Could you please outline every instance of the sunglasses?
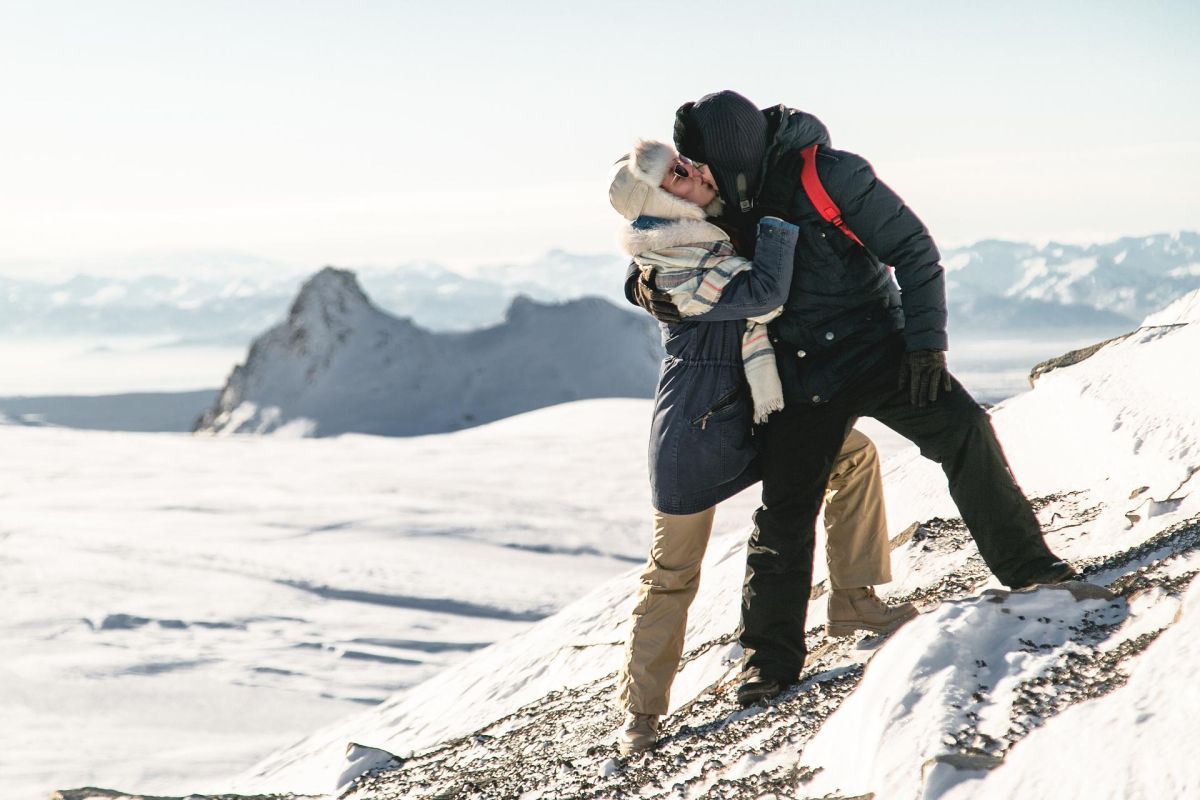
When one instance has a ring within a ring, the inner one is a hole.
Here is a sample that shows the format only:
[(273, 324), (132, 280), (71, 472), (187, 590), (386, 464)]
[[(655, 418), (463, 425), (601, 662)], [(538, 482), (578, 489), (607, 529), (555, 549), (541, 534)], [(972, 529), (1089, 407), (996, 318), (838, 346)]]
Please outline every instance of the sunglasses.
[(681, 178), (688, 178), (692, 177), (692, 173), (688, 168), (688, 164), (694, 169), (698, 171), (702, 170), (705, 165), (685, 158), (679, 155), (672, 169), (673, 177), (673, 182)]

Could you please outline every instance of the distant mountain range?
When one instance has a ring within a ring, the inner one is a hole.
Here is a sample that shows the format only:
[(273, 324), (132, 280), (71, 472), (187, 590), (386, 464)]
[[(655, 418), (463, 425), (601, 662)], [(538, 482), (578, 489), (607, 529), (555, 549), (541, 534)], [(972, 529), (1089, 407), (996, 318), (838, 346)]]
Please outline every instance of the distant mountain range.
[(465, 333), (436, 333), (374, 307), (350, 271), (325, 268), (304, 283), (285, 321), (255, 339), (244, 363), (236, 367), (214, 405), (196, 424), (199, 433), (278, 433), (323, 436), (352, 432), (387, 435), (411, 435), (452, 431), (571, 400), (607, 397), (648, 397), (653, 394), (661, 356), (659, 327), (648, 316), (631, 313), (597, 297), (547, 305), (520, 295), (512, 301), (500, 325)]
[[(265, 277), (263, 269), (254, 269), (246, 277), (186, 276), (151, 275), (134, 278), (108, 278), (80, 275), (64, 282), (48, 283), (0, 277), (0, 336), (154, 336), (177, 340), (181, 344), (243, 344), (283, 318), (305, 277), (290, 274), (275, 278)], [(577, 255), (553, 251), (528, 263), (493, 266), (472, 277), (432, 263), (410, 263), (388, 269), (376, 268), (356, 270), (357, 278), (379, 306), (428, 329), (438, 331), (468, 331), (500, 323), (513, 299), (519, 295), (542, 301), (568, 300), (597, 295), (623, 304), (624, 259), (611, 255)]]
[[(944, 252), (952, 329), (956, 334), (1055, 328), (1117, 328), (1135, 324), (1148, 313), (1200, 285), (1200, 233), (1187, 232), (1132, 238), (1088, 246), (985, 241)], [(256, 269), (243, 278), (197, 278), (160, 275), (127, 279), (82, 276), (51, 284), (0, 277), (0, 335), (63, 336), (128, 335), (159, 336), (183, 343), (243, 343), (283, 318), (303, 279), (293, 276), (271, 279)], [(497, 265), (465, 275), (431, 263), (408, 264), (389, 269), (360, 269), (357, 276), (379, 307), (432, 331), (467, 331), (501, 323), (512, 300), (519, 295), (546, 302), (601, 296), (623, 305), (622, 284), (626, 260), (616, 255), (578, 255), (556, 250), (524, 264)]]
[(958, 328), (1067, 327), (1105, 326), (1123, 322), (1138, 324), (1145, 316), (1200, 286), (1200, 234), (1185, 232), (1179, 234), (1120, 239), (1110, 243), (1085, 246), (1052, 243), (1039, 248), (1032, 245), (998, 241), (985, 241), (946, 253), (943, 262), (947, 271), (947, 293), (950, 300), (952, 325)]

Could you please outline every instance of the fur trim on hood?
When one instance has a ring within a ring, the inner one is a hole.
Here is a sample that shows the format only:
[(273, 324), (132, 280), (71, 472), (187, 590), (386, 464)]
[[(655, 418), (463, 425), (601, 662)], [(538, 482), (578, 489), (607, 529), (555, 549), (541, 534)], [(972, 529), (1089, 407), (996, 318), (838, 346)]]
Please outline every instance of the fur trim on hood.
[(635, 178), (654, 187), (660, 186), (678, 156), (675, 150), (667, 144), (658, 141), (642, 139), (637, 142), (631, 154), (630, 171)]
[(668, 192), (660, 185), (677, 156), (673, 148), (658, 141), (640, 140), (633, 151), (619, 159), (610, 171), (609, 200), (614, 209), (629, 221), (644, 216), (666, 219), (703, 219), (706, 215), (717, 216), (723, 211), (720, 199), (716, 198), (705, 209)]
[(621, 232), (620, 243), (624, 252), (632, 257), (650, 251), (662, 250), (667, 248), (719, 241), (726, 241), (730, 238), (722, 229), (702, 219), (665, 219), (643, 216), (623, 228)]

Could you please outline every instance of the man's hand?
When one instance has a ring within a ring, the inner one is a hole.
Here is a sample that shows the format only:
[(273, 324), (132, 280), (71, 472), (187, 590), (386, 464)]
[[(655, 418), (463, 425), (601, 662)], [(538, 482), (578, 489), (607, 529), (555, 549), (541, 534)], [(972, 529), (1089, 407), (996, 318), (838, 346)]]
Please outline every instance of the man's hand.
[(902, 358), (899, 380), (899, 389), (909, 388), (910, 400), (913, 405), (923, 407), (928, 402), (936, 402), (939, 388), (948, 393), (952, 387), (947, 367), (945, 351), (936, 350), (919, 350), (921, 351), (906, 352)]
[(667, 323), (679, 323), (682, 319), (677, 307), (673, 303), (669, 294), (658, 290), (655, 284), (653, 272), (646, 269), (630, 279), (633, 283), (631, 293), (636, 304), (658, 320)]

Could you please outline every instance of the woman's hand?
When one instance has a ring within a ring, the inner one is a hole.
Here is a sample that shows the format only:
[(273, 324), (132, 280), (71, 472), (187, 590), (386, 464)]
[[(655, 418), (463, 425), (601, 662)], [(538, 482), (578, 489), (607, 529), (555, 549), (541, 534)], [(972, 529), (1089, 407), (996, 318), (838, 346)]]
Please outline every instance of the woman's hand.
[(682, 318), (668, 293), (658, 290), (654, 281), (654, 275), (652, 270), (644, 270), (629, 279), (634, 282), (631, 294), (637, 305), (659, 321), (672, 324), (681, 322)]

